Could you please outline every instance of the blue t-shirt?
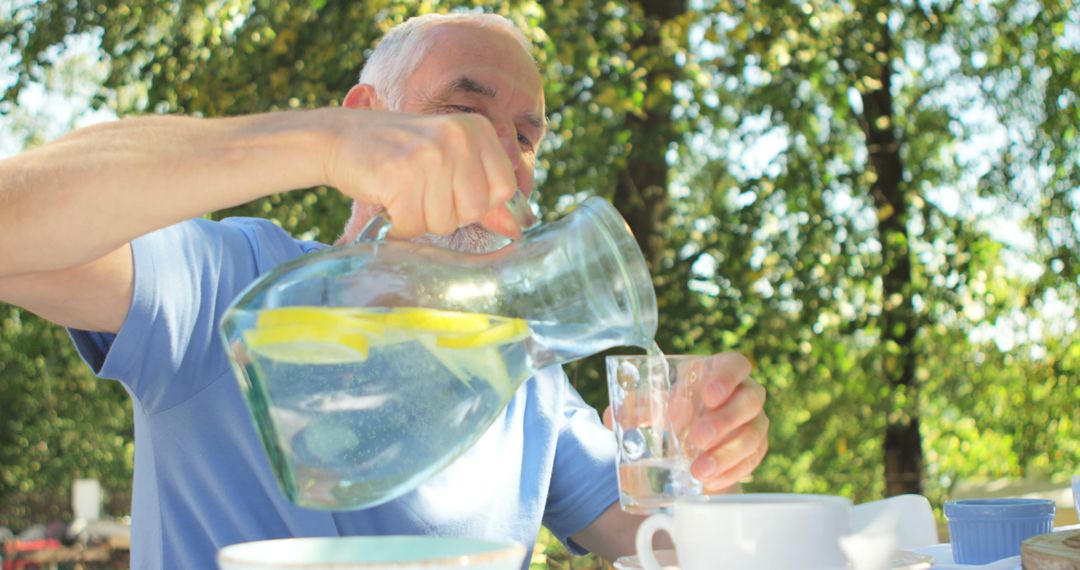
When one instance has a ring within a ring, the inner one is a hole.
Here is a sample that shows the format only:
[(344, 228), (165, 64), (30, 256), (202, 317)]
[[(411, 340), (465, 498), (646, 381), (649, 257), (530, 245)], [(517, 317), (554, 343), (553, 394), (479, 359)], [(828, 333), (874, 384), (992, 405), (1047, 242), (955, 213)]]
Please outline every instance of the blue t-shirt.
[(406, 496), (371, 509), (333, 513), (303, 509), (288, 502), (278, 488), (217, 331), (220, 318), (232, 299), (258, 276), (291, 259), (326, 246), (292, 239), (280, 228), (264, 220), (237, 218), (219, 222), (192, 219), (133, 240), (134, 288), (128, 317), (117, 335), (71, 330), (79, 351), (98, 376), (121, 381), (133, 398), (136, 449), (132, 514), (132, 567), (142, 569), (175, 568), (213, 568), (218, 549), (233, 543), (281, 537), (406, 534), (427, 534), (517, 541), (531, 548), (542, 523), (576, 552), (582, 551), (567, 538), (585, 528), (617, 499), (613, 437), (568, 382), (560, 367), (545, 369), (522, 385), (505, 411), (472, 449), (443, 471)]

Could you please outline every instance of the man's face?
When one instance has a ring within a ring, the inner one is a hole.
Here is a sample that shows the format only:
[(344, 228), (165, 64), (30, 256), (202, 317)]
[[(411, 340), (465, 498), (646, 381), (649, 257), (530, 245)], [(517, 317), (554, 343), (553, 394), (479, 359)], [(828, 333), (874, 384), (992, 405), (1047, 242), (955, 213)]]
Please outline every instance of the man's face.
[[(545, 106), (542, 80), (533, 62), (518, 43), (505, 32), (458, 24), (444, 24), (426, 31), (432, 43), (424, 59), (402, 87), (401, 107), (397, 111), (427, 114), (476, 113), (486, 117), (493, 125), (497, 135), (513, 166), (518, 187), (527, 195), (532, 193), (537, 150), (546, 131), (544, 116)], [(449, 236), (424, 235), (415, 240), (461, 251), (479, 252), (497, 249), (505, 240), (477, 225), (460, 229)]]
[(450, 24), (435, 27), (427, 32), (432, 45), (425, 58), (403, 86), (400, 111), (427, 114), (460, 113), (477, 113), (491, 121), (502, 144), (514, 167), (518, 187), (528, 195), (533, 189), (536, 154), (540, 141), (545, 134), (543, 84), (534, 64), (518, 43), (505, 32), (465, 25)]

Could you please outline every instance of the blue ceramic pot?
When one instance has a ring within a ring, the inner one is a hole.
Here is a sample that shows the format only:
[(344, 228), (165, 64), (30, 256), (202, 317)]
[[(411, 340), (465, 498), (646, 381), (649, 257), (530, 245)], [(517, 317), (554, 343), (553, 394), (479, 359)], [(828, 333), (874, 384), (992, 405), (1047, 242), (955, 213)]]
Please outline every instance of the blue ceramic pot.
[(1029, 537), (1051, 532), (1055, 511), (1055, 505), (1052, 500), (1044, 499), (1003, 498), (999, 499), (974, 499), (945, 502), (944, 511), (947, 518), (951, 537), (954, 561), (961, 564), (986, 564), (1000, 559), (1019, 555), (1022, 542)]

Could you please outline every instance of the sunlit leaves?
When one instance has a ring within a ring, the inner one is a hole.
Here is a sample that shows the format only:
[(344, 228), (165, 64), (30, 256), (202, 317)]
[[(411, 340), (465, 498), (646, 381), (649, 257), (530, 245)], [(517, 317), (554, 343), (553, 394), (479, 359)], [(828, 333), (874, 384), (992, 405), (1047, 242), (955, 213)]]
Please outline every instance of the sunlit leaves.
[[(77, 32), (99, 37), (109, 72), (100, 101), (122, 113), (173, 112), (216, 116), (337, 104), (354, 81), (363, 59), (383, 32), (413, 14), (476, 7), (505, 14), (528, 28), (544, 76), (551, 131), (540, 158), (544, 208), (549, 219), (561, 216), (586, 194), (612, 195), (634, 152), (644, 149), (670, 166), (669, 197), (660, 223), (633, 229), (659, 237), (659, 269), (654, 272), (662, 316), (660, 345), (673, 352), (743, 350), (756, 362), (755, 376), (770, 389), (771, 453), (751, 488), (840, 493), (867, 499), (883, 493), (880, 452), (885, 422), (921, 414), (931, 493), (944, 493), (957, 478), (1075, 472), (1080, 454), (1074, 408), (1080, 397), (1080, 341), (1074, 316), (1038, 334), (1032, 321), (1077, 311), (1080, 93), (1076, 6), (1058, 2), (953, 2), (702, 0), (667, 18), (650, 17), (640, 2), (581, 0), (454, 2), (381, 0), (43, 1), (0, 18), (0, 34), (22, 58), (22, 80), (39, 77), (53, 47)], [(334, 240), (348, 210), (337, 192), (323, 188), (278, 196), (216, 214), (270, 216), (292, 232), (326, 241)], [(866, 134), (893, 133), (903, 165), (902, 201), (883, 201), (872, 192), (881, 181)], [(574, 366), (569, 370), (591, 402), (602, 405), (607, 395), (596, 367)], [(893, 389), (885, 379), (913, 354), (917, 389)], [(902, 287), (886, 290), (884, 279), (898, 256), (909, 256), (912, 275)], [(896, 112), (872, 115), (863, 96), (887, 88)], [(61, 337), (39, 343), (36, 354), (71, 355)], [(1030, 248), (1001, 235), (1031, 231)], [(27, 378), (45, 370), (24, 359)], [(32, 456), (39, 466), (57, 443)], [(906, 319), (882, 319), (895, 311), (907, 311)], [(662, 129), (642, 126), (659, 116)]]

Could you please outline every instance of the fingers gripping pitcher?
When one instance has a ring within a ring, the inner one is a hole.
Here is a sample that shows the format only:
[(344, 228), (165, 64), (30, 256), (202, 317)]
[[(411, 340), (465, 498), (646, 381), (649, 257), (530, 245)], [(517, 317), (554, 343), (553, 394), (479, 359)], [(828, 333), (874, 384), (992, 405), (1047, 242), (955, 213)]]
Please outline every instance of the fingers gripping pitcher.
[(286, 496), (299, 506), (331, 510), (362, 508), (386, 502), (409, 491), (468, 449), (497, 418), (522, 382), (544, 367), (567, 362), (616, 346), (650, 346), (657, 327), (656, 299), (644, 258), (624, 220), (608, 202), (590, 197), (566, 218), (525, 231), (522, 239), (490, 254), (468, 254), (402, 241), (363, 243), (313, 254), (284, 265), (256, 281), (227, 310), (221, 326), (228, 353), (276, 477)]

